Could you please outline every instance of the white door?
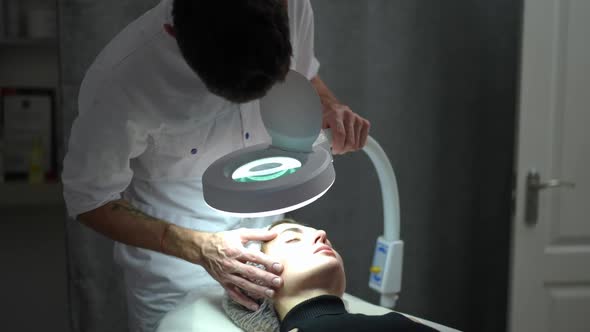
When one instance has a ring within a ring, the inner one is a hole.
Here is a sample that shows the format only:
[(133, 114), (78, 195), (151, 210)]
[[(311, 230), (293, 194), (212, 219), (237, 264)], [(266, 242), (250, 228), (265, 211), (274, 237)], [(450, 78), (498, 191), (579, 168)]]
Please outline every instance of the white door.
[[(590, 332), (590, 0), (525, 0), (524, 12), (522, 61), (517, 160), (517, 201), (513, 232), (509, 325), (510, 332)], [(576, 183), (573, 189), (551, 178)], [(533, 169), (537, 171), (538, 177), (528, 174)], [(527, 176), (532, 183), (527, 186)]]

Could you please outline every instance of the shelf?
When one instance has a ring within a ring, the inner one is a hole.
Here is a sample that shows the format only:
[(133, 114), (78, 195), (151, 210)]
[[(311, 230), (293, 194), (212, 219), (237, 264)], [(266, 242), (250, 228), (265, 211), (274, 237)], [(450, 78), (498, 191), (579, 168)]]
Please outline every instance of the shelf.
[(35, 39), (27, 38), (0, 38), (0, 47), (57, 47), (57, 39), (53, 38), (33, 38)]
[(64, 205), (63, 200), (62, 185), (57, 183), (45, 184), (11, 183), (0, 183), (0, 207), (27, 206), (60, 206)]

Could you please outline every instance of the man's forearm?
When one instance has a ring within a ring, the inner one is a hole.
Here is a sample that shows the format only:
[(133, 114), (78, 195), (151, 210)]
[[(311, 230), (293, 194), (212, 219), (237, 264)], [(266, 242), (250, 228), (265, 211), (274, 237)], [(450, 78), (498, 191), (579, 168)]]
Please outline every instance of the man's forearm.
[(368, 136), (370, 126), (370, 122), (353, 112), (348, 106), (341, 103), (324, 83), (318, 75), (311, 80), (311, 82), (321, 99), (323, 111), (322, 124), (322, 128), (330, 128), (332, 131), (332, 152), (336, 155), (358, 150), (365, 146)]
[(336, 97), (323, 81), (319, 75), (312, 78), (311, 82), (320, 97), (321, 102), (325, 110), (329, 108), (329, 105), (336, 104), (340, 103)]
[(202, 259), (197, 245), (203, 241), (207, 234), (186, 229), (148, 215), (135, 208), (128, 202), (124, 200), (116, 200), (92, 211), (81, 214), (77, 217), (82, 223), (96, 231), (118, 242), (133, 246), (164, 253), (199, 264)]

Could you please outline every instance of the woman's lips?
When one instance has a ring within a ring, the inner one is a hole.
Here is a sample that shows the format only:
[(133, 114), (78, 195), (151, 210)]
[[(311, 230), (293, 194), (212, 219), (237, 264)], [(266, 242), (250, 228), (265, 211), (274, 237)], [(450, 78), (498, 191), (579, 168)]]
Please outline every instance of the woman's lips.
[(333, 249), (330, 247), (326, 245), (322, 245), (315, 249), (314, 254), (321, 252), (327, 251), (329, 252), (333, 252)]
[(320, 250), (320, 251), (316, 253), (319, 254), (326, 254), (331, 256), (335, 256), (334, 251), (329, 249), (323, 249), (325, 250)]

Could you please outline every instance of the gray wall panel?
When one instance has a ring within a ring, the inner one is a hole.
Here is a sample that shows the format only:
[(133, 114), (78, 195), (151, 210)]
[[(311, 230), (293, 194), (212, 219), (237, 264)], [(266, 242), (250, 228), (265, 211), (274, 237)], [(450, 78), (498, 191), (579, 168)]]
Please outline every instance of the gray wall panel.
[[(314, 0), (317, 32), (317, 53), (323, 64), (321, 74), (341, 99), (374, 123), (371, 132), (388, 154), (397, 173), (401, 196), (402, 236), (406, 244), (402, 293), (398, 309), (469, 331), (501, 331), (505, 329), (510, 213), (510, 198), (519, 30), (521, 1), (432, 1), (372, 0), (366, 1)], [(374, 173), (365, 155), (355, 154), (336, 158), (337, 181), (332, 191), (318, 203), (295, 213), (296, 217), (325, 228), (338, 246), (347, 264), (348, 292), (376, 302), (378, 298), (367, 286), (369, 266), (375, 239), (382, 231), (380, 194)], [(348, 92), (359, 87), (357, 94)], [(357, 36), (361, 30), (366, 36)]]

